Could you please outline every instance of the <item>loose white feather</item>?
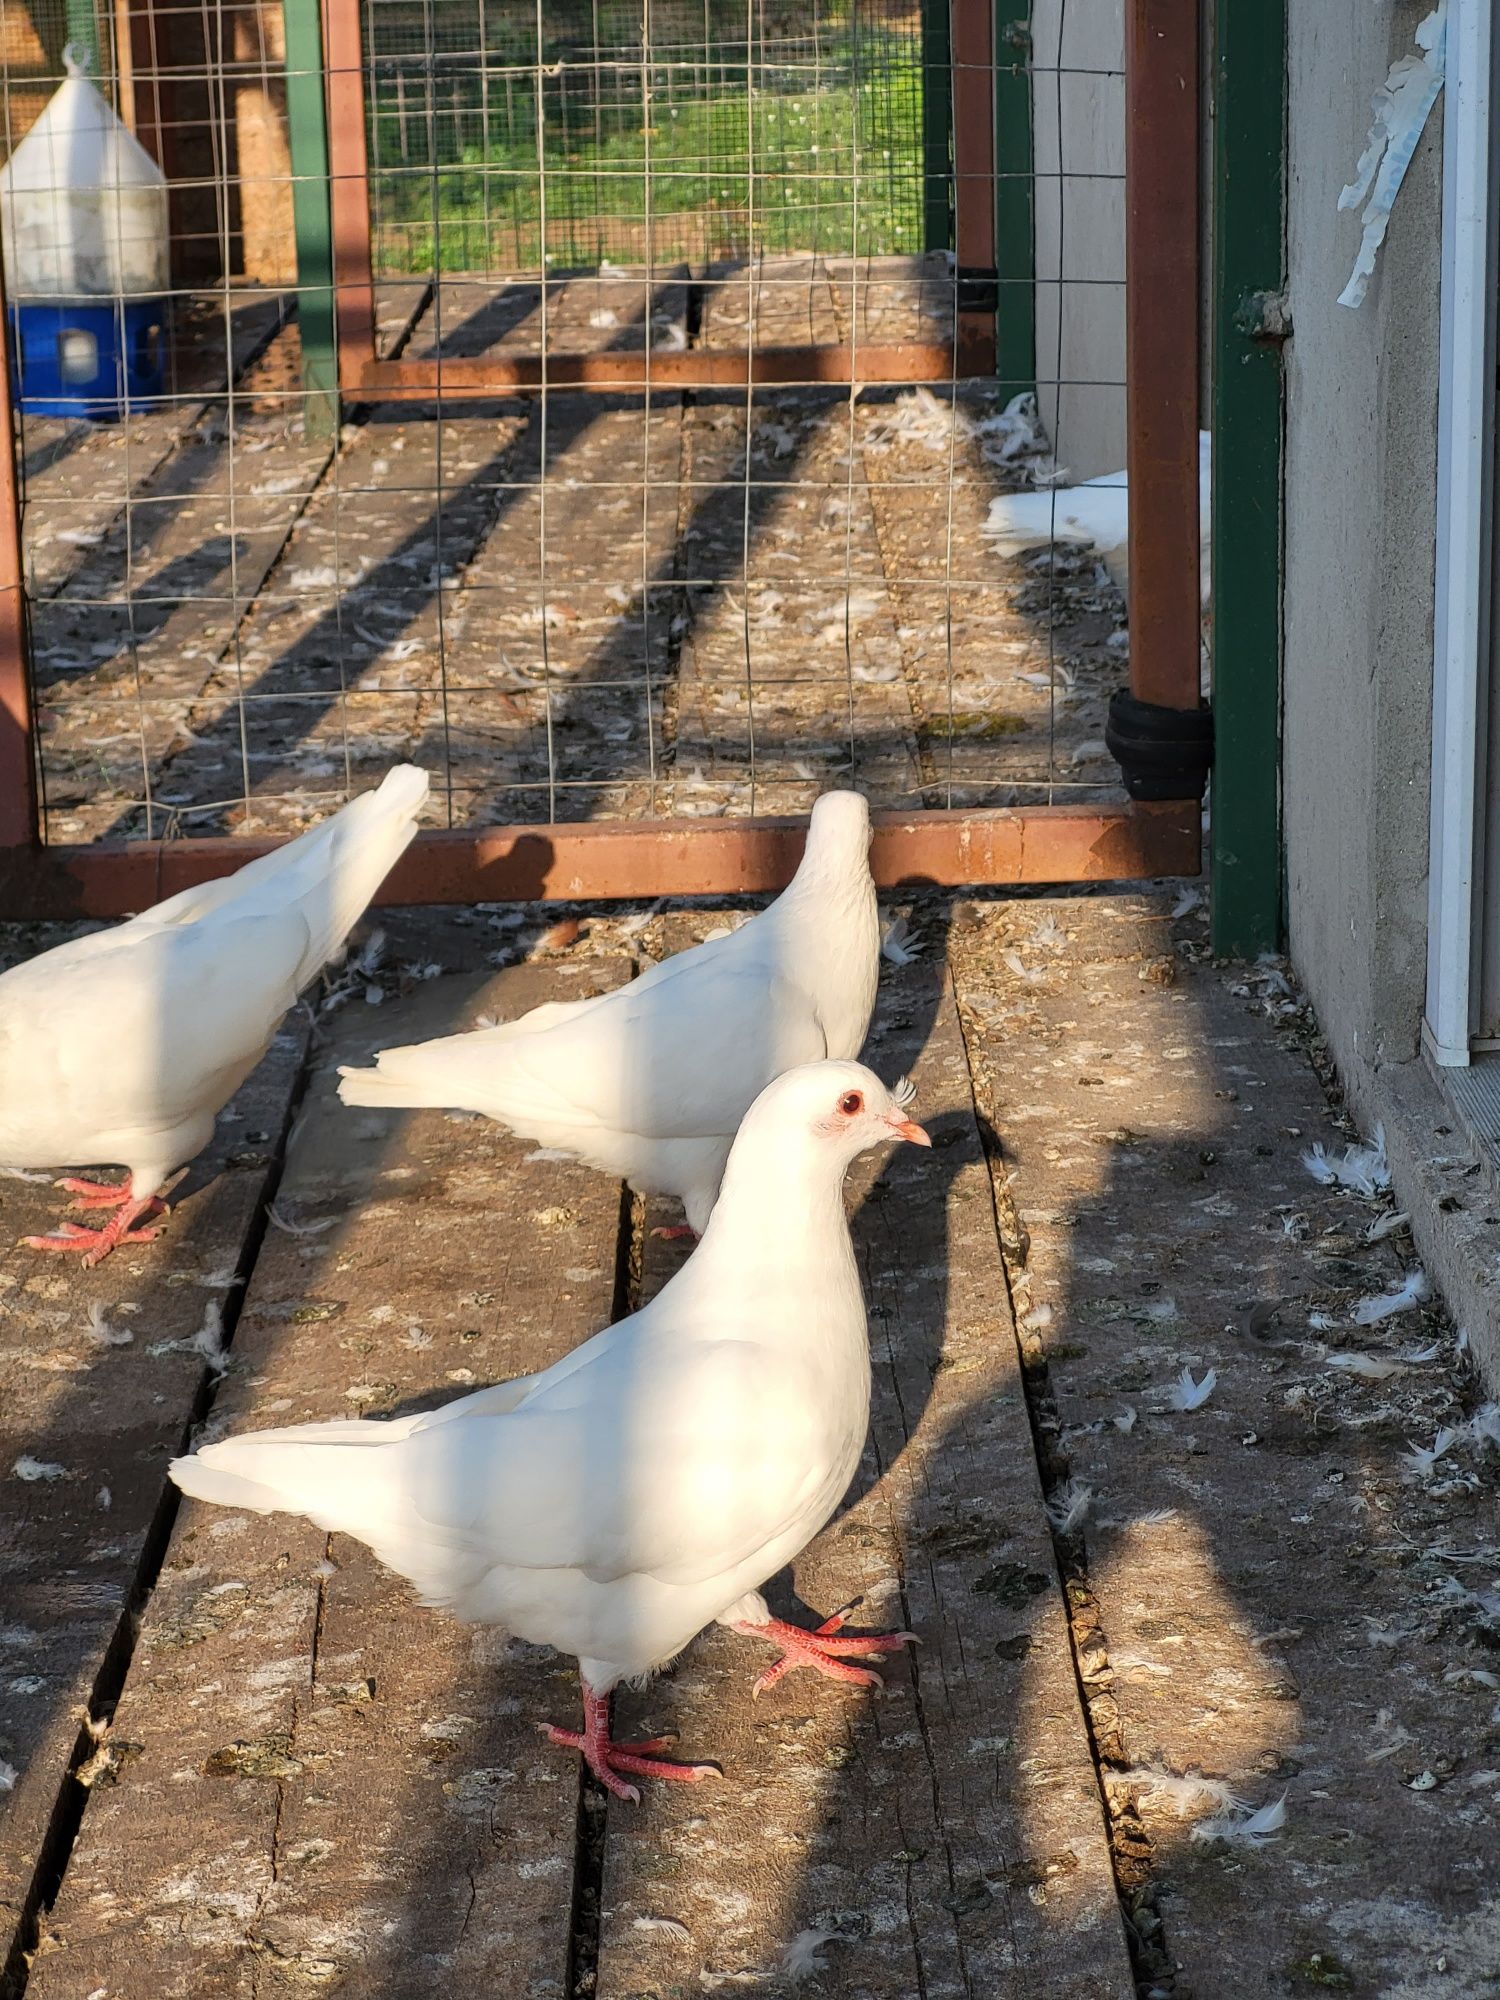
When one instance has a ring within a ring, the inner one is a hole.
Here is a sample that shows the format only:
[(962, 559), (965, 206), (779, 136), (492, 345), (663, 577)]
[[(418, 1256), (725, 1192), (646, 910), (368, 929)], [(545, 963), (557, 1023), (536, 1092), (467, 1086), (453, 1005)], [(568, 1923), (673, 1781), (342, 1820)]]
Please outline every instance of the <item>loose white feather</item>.
[(1088, 1515), (1094, 1496), (1091, 1486), (1075, 1477), (1053, 1492), (1046, 1504), (1047, 1518), (1055, 1531), (1062, 1535), (1072, 1534), (1082, 1526)]
[(1425, 1483), (1431, 1480), (1436, 1466), (1459, 1439), (1459, 1431), (1452, 1427), (1442, 1427), (1437, 1433), (1431, 1447), (1418, 1447), (1408, 1439), (1409, 1449), (1402, 1456), (1409, 1471)]
[(1427, 1302), (1431, 1295), (1429, 1282), (1422, 1268), (1414, 1268), (1398, 1287), (1385, 1293), (1363, 1298), (1356, 1306), (1351, 1316), (1355, 1325), (1370, 1326)]
[(1365, 1240), (1372, 1243), (1380, 1241), (1410, 1226), (1410, 1215), (1404, 1211), (1393, 1211), (1378, 1218), (1370, 1224), (1364, 1233)]
[(828, 1944), (838, 1940), (840, 1935), (837, 1931), (821, 1929), (807, 1929), (794, 1936), (787, 1946), (781, 1960), (781, 1970), (789, 1978), (797, 1982), (826, 1970), (826, 1962), (822, 1955), (822, 1948)]
[(899, 914), (890, 921), (883, 934), (881, 946), (882, 956), (896, 966), (905, 966), (918, 960), (922, 954), (921, 941), (905, 916)]
[(1309, 1173), (1323, 1185), (1343, 1187), (1371, 1198), (1389, 1189), (1391, 1180), (1383, 1125), (1377, 1125), (1370, 1146), (1354, 1144), (1335, 1154), (1329, 1154), (1320, 1141), (1302, 1153), (1302, 1163)]
[(1396, 1360), (1360, 1352), (1327, 1353), (1324, 1358), (1326, 1366), (1372, 1381), (1380, 1381), (1404, 1372), (1404, 1364)]
[(650, 1915), (641, 1915), (633, 1919), (633, 1928), (643, 1931), (663, 1933), (681, 1941), (691, 1941), (691, 1933), (688, 1927), (678, 1920)]
[(135, 1337), (132, 1331), (114, 1326), (107, 1318), (102, 1303), (97, 1300), (90, 1303), (86, 1331), (86, 1336), (93, 1345), (103, 1348), (122, 1346), (132, 1343)]
[(1234, 1845), (1263, 1846), (1273, 1839), (1287, 1824), (1286, 1796), (1284, 1792), (1281, 1799), (1254, 1812), (1234, 1811), (1200, 1822), (1193, 1827), (1191, 1837), (1193, 1841), (1203, 1843), (1218, 1840)]
[(14, 1476), (26, 1483), (43, 1483), (55, 1481), (66, 1477), (66, 1468), (59, 1463), (40, 1460), (26, 1453), (14, 1462), (12, 1469)]
[(1144, 1800), (1170, 1805), (1180, 1820), (1211, 1809), (1221, 1814), (1240, 1814), (1250, 1810), (1227, 1780), (1208, 1778), (1197, 1772), (1176, 1773), (1159, 1763), (1147, 1763), (1127, 1769), (1121, 1775), (1140, 1790)]
[(1176, 1381), (1167, 1392), (1168, 1408), (1184, 1412), (1196, 1410), (1205, 1404), (1213, 1394), (1217, 1380), (1216, 1370), (1209, 1368), (1201, 1380), (1195, 1380), (1190, 1367), (1184, 1367)]

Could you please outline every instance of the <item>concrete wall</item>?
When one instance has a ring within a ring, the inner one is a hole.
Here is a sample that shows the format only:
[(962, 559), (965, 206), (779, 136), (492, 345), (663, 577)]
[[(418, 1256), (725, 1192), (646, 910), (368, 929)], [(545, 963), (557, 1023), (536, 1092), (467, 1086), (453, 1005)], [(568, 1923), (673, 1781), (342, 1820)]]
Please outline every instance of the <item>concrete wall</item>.
[(1123, 0), (1036, 0), (1032, 13), (1032, 103), (1035, 170), (1036, 343), (1039, 405), (1060, 462), (1079, 480), (1115, 471), (1125, 464)]
[(1417, 1050), (1424, 991), (1435, 497), (1442, 104), (1435, 110), (1396, 205), (1379, 268), (1361, 309), (1336, 304), (1358, 248), (1359, 220), (1336, 207), (1368, 132), (1371, 98), (1393, 59), (1412, 50), (1412, 31), (1432, 0), (1290, 0), (1289, 260), (1293, 337), (1288, 349), (1284, 779), (1292, 953), (1342, 1070), (1357, 1092), (1371, 1066), (1409, 1058)]

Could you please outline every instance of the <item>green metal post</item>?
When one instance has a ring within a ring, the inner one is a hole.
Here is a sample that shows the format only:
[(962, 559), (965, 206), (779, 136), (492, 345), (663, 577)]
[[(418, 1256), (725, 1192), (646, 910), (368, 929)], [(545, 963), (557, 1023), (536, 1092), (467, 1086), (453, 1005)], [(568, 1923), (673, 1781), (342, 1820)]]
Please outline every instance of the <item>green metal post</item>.
[(997, 373), (1003, 393), (1009, 396), (1036, 388), (1034, 182), (1030, 16), (1016, 12), (1012, 0), (997, 0), (995, 31), (995, 139), (997, 268), (998, 272)]
[(64, 14), (66, 45), (84, 50), (89, 58), (88, 74), (96, 84), (101, 84), (103, 77), (100, 55), (100, 41), (94, 0), (66, 0)]
[(1212, 935), (1215, 952), (1236, 958), (1277, 950), (1282, 938), (1281, 738), (1283, 343), (1289, 333), (1285, 306), (1286, 0), (1219, 0), (1215, 11), (1212, 335), (1212, 421), (1214, 448), (1212, 507), (1212, 629), (1215, 760), (1212, 784)]
[(283, 0), (286, 54), (287, 112), (293, 195), (305, 431), (308, 436), (335, 434), (339, 423), (330, 204), (330, 180), (320, 0)]
[(950, 249), (953, 244), (953, 167), (951, 153), (952, 133), (950, 0), (921, 0), (921, 100), (923, 180), (923, 241), (926, 251)]

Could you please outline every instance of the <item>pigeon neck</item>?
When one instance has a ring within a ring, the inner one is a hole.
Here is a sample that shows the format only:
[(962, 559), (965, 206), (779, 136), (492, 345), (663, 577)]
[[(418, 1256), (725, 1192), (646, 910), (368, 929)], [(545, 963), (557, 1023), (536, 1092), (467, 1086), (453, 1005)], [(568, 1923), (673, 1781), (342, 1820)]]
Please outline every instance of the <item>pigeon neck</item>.
[(863, 827), (841, 828), (811, 831), (802, 859), (786, 893), (787, 898), (799, 901), (813, 894), (822, 899), (831, 893), (848, 900), (856, 900), (869, 883), (867, 831)]
[(726, 1166), (722, 1186), (698, 1255), (708, 1259), (745, 1257), (763, 1275), (769, 1263), (788, 1271), (805, 1261), (827, 1262), (831, 1243), (841, 1242), (850, 1255), (843, 1191), (848, 1161), (818, 1146), (788, 1144), (782, 1134), (774, 1144), (765, 1143), (759, 1134), (741, 1134)]

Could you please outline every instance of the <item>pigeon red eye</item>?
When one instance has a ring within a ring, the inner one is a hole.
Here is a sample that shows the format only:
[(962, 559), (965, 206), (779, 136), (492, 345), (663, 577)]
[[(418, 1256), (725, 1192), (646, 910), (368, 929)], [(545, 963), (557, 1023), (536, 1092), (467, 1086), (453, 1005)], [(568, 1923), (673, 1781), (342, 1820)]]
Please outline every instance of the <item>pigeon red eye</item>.
[(862, 1094), (856, 1091), (852, 1091), (845, 1094), (839, 1101), (839, 1110), (846, 1116), (853, 1117), (862, 1111), (864, 1102)]

